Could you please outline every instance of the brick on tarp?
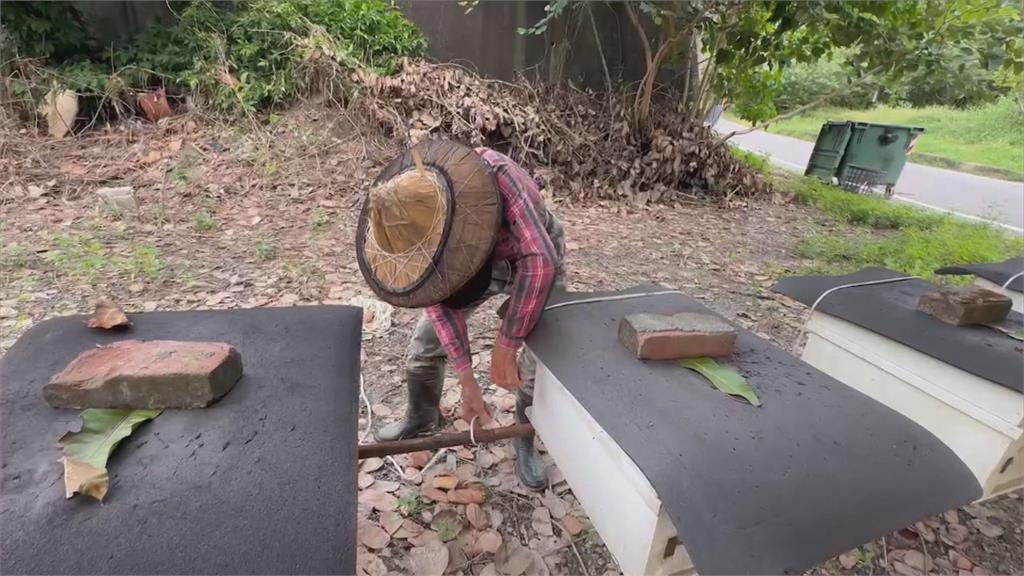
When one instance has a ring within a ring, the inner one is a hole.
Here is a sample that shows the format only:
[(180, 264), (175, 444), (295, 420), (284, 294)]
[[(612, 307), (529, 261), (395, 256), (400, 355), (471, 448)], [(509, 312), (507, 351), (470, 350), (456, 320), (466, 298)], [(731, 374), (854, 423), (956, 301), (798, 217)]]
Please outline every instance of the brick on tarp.
[(668, 360), (704, 357), (722, 357), (732, 355), (735, 347), (736, 333), (734, 328), (724, 320), (714, 315), (698, 313), (684, 313), (668, 315), (642, 313), (627, 316), (622, 319), (619, 328), (619, 341), (636, 356), (641, 359), (652, 360)]
[(1013, 306), (1010, 298), (998, 292), (980, 287), (950, 287), (923, 294), (919, 297), (918, 306), (919, 310), (948, 323), (961, 326), (966, 325), (997, 323), (1005, 319)]
[(51, 407), (76, 409), (95, 408), (145, 409), (172, 408), (200, 408), (208, 405), (226, 394), (242, 376), (241, 354), (228, 344), (215, 342), (150, 341), (127, 340), (83, 352), (51, 379), (44, 389), (44, 398)]

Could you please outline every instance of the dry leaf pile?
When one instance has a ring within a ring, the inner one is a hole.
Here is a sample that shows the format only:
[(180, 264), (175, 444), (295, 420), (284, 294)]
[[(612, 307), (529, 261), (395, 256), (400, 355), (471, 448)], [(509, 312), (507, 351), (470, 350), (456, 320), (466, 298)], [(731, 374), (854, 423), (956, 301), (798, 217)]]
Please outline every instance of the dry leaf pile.
[(658, 114), (649, 131), (633, 131), (625, 98), (607, 101), (584, 92), (563, 88), (543, 88), (522, 80), (512, 83), (484, 79), (461, 67), (407, 60), (402, 73), (390, 78), (361, 73), (356, 79), (369, 95), (362, 101), (370, 116), (395, 135), (408, 135), (414, 142), (425, 137), (443, 137), (498, 148), (538, 174), (552, 194), (584, 198), (626, 199), (641, 204), (685, 198), (707, 198), (715, 200), (757, 196), (768, 191), (768, 185), (759, 175), (731, 155), (727, 146), (718, 142), (712, 130), (700, 124), (683, 122), (673, 113)]

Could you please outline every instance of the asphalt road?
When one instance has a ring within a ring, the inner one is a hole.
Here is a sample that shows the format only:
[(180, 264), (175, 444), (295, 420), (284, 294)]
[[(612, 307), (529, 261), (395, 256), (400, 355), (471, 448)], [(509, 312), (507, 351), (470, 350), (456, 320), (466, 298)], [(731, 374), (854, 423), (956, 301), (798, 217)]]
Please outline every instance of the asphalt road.
[[(988, 222), (1024, 234), (1024, 183), (1005, 181), (933, 167), (908, 163), (905, 168), (895, 189), (895, 199), (941, 211), (952, 212), (961, 217)], [(730, 141), (742, 148), (768, 156), (778, 165), (794, 171), (803, 172), (813, 149), (813, 143), (785, 136), (757, 131), (745, 135), (733, 137)], [(716, 130), (724, 134), (744, 127), (722, 119), (716, 126)]]

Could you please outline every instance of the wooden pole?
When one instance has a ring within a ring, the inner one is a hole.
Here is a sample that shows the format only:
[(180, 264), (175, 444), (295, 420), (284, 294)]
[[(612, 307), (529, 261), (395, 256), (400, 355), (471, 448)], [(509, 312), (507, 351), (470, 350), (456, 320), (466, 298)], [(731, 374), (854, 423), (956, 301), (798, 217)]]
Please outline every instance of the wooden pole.
[(504, 439), (530, 436), (534, 435), (534, 429), (530, 423), (524, 423), (499, 428), (474, 430), (472, 439), (469, 431), (436, 435), (395, 441), (391, 441), (358, 445), (358, 459), (362, 459), (427, 450), (435, 450), (441, 448), (471, 444), (474, 438), (477, 443), (489, 443)]

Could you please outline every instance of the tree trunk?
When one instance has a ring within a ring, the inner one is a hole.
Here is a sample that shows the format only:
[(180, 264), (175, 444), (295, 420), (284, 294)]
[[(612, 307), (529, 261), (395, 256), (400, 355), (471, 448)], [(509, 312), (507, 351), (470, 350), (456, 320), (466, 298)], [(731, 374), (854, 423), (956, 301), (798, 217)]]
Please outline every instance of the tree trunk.
[(686, 111), (691, 111), (696, 109), (699, 104), (698, 86), (700, 85), (701, 71), (700, 61), (701, 51), (701, 41), (698, 33), (694, 33), (688, 38), (683, 40), (688, 44), (687, 70), (686, 74), (683, 104)]

